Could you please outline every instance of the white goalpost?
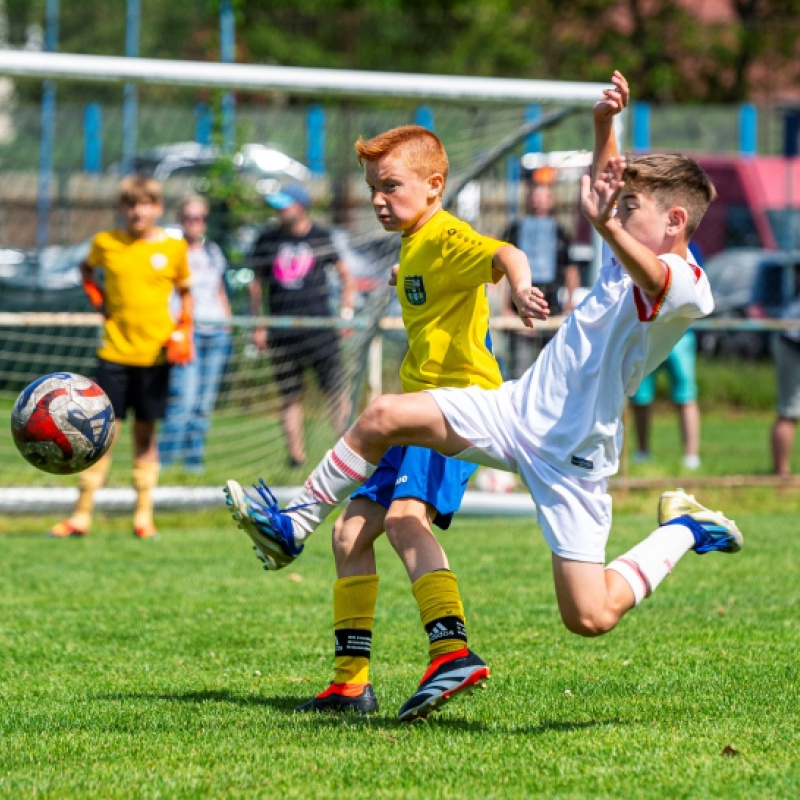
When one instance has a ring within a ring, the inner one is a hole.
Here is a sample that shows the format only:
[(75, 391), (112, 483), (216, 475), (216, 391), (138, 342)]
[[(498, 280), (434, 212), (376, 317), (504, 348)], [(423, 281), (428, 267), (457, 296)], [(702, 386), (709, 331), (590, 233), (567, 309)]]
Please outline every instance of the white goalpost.
[[(385, 280), (397, 250), (376, 228), (351, 151), (354, 138), (412, 121), (414, 103), (435, 104), (436, 129), (451, 153), (451, 186), (469, 191), (478, 217), (470, 220), (498, 237), (520, 199), (519, 176), (508, 173), (507, 153), (519, 162), (523, 138), (563, 125), (558, 109), (589, 105), (596, 100), (605, 84), (388, 73), (178, 61), (0, 50), (0, 75), (11, 78), (79, 82), (89, 103), (96, 84), (138, 83), (142, 92), (139, 111), (141, 124), (175, 142), (190, 139), (191, 108), (148, 105), (147, 87), (175, 87), (289, 94), (328, 105), (330, 161), (348, 164), (336, 174), (315, 175), (310, 183), (318, 212), (331, 216), (337, 202), (348, 207), (345, 260), (352, 258), (361, 288), (359, 310), (352, 324), (336, 319), (324, 321), (303, 318), (259, 320), (280, 328), (314, 326), (322, 338), (340, 335), (344, 361), (341, 379), (356, 412), (376, 387), (396, 391), (397, 367), (404, 351), (404, 334), (385, 315), (397, 315)], [(175, 468), (164, 471), (155, 499), (160, 508), (204, 507), (223, 503), (220, 487), (228, 476), (248, 482), (261, 475), (278, 489), (278, 499), (287, 499), (308, 468), (288, 468), (279, 417), (280, 399), (269, 358), (253, 349), (250, 337), (256, 322), (241, 303), (232, 323), (235, 345), (208, 435), (206, 472), (198, 476)], [(35, 377), (60, 368), (92, 375), (98, 328), (97, 317), (68, 314), (25, 318), (20, 309), (3, 306), (0, 293), (0, 406), (8, 412), (20, 388)], [(18, 456), (8, 435), (0, 439), (0, 510), (10, 513), (66, 509), (73, 503), (77, 478), (60, 478), (35, 471)], [(236, 119), (255, 141), (275, 141), (290, 153), (305, 134), (303, 114), (296, 108), (249, 106), (244, 102), (236, 108)], [(117, 174), (85, 176), (79, 163), (61, 168), (62, 217), (79, 213), (70, 203), (88, 203), (96, 192), (96, 206), (112, 206)], [(109, 487), (98, 493), (98, 509), (125, 510), (133, 503), (127, 424), (116, 446)], [(309, 466), (335, 441), (322, 396), (310, 377), (305, 400)], [(529, 498), (471, 493), (463, 508), (471, 513), (531, 513)], [(67, 107), (59, 124), (59, 136), (78, 138), (80, 129)], [(177, 181), (164, 187), (168, 197), (178, 198), (196, 184)], [(241, 296), (248, 277), (247, 267), (239, 264), (232, 287)], [(76, 224), (63, 226), (64, 235), (77, 237), (64, 245), (79, 245)], [(542, 105), (540, 124), (526, 113), (532, 104)], [(376, 360), (375, 335), (382, 327), (382, 351)], [(14, 270), (0, 263), (0, 278)]]
[(255, 91), (282, 91), (295, 93), (332, 94), (359, 97), (369, 96), (478, 101), (551, 102), (569, 105), (593, 104), (605, 84), (600, 83), (437, 75), (221, 63), (20, 51), (0, 50), (0, 74), (19, 77), (119, 83), (128, 82)]

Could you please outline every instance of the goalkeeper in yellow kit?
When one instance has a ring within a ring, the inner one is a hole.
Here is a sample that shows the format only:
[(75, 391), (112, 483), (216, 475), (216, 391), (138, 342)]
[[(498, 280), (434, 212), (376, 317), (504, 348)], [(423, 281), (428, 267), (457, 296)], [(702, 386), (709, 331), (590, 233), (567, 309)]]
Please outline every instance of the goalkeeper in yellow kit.
[[(153, 520), (152, 490), (157, 486), (159, 467), (156, 439), (156, 422), (165, 417), (170, 364), (186, 363), (192, 359), (192, 306), (187, 244), (184, 240), (171, 237), (156, 223), (163, 212), (162, 191), (159, 181), (149, 177), (129, 176), (121, 181), (118, 194), (119, 208), (125, 224), (125, 228), (100, 232), (93, 239), (88, 257), (81, 266), (85, 289), (94, 306), (103, 310), (105, 318), (96, 374), (96, 380), (110, 398), (118, 423), (125, 419), (129, 410), (133, 410), (133, 484), (137, 493), (132, 526), (136, 536), (145, 539), (158, 535)], [(110, 450), (103, 458), (80, 475), (78, 501), (70, 517), (54, 526), (49, 533), (54, 537), (85, 536), (90, 531), (95, 491), (105, 483), (111, 463)], [(169, 297), (176, 288), (181, 298), (181, 311), (177, 324), (169, 312)], [(103, 273), (103, 288), (94, 280), (97, 272)]]

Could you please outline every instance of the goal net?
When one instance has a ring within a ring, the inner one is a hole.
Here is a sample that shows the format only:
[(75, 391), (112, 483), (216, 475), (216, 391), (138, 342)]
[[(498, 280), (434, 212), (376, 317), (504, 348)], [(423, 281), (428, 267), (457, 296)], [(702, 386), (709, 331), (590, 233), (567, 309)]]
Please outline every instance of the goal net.
[[(576, 99), (566, 83), (560, 97), (549, 83), (550, 96), (536, 103), (506, 96), (477, 98), (433, 90), (431, 96), (384, 95), (360, 97), (357, 85), (331, 93), (249, 86), (235, 104), (235, 141), (227, 150), (219, 135), (218, 88), (168, 84), (163, 68), (158, 84), (139, 78), (134, 160), (125, 152), (126, 120), (119, 86), (94, 76), (89, 83), (53, 74), (60, 98), (54, 110), (54, 139), (50, 174), (42, 176), (43, 118), (31, 74), (16, 78), (0, 132), (0, 235), (5, 249), (0, 250), (0, 407), (7, 418), (18, 391), (33, 379), (56, 369), (94, 375), (101, 320), (83, 298), (77, 268), (95, 231), (115, 227), (116, 187), (126, 164), (162, 178), (165, 195), (164, 225), (175, 227), (180, 202), (189, 193), (200, 192), (210, 199), (209, 236), (223, 245), (229, 264), (226, 280), (234, 316), (230, 323), (232, 344), (209, 423), (203, 470), (178, 462), (162, 470), (161, 487), (176, 487), (172, 501), (217, 502), (227, 477), (250, 483), (261, 475), (270, 485), (295, 486), (334, 441), (342, 418), (352, 418), (376, 391), (399, 391), (398, 370), (406, 345), (394, 292), (386, 283), (400, 246), (397, 237), (383, 233), (373, 215), (362, 173), (355, 162), (353, 142), (395, 126), (417, 122), (432, 127), (446, 145), (451, 164), (449, 207), (484, 233), (500, 237), (520, 210), (525, 172), (545, 164), (562, 166), (556, 188), (559, 216), (578, 235), (576, 205), (577, 177), (586, 165), (575, 153), (591, 139), (589, 115), (559, 114), (597, 95), (586, 88)], [(263, 195), (297, 179), (306, 183), (313, 200), (311, 216), (332, 230), (335, 249), (356, 279), (358, 296), (354, 320), (338, 317), (340, 288), (335, 270), (329, 275), (330, 317), (250, 317), (249, 284), (254, 277), (249, 251), (259, 229), (275, 223)], [(252, 332), (265, 324), (275, 342), (302, 333), (312, 352), (327, 353), (336, 342), (341, 356), (328, 384), (322, 387), (313, 368), (304, 371), (302, 404), (306, 465), (292, 465), (286, 443), (281, 347), (257, 349)], [(0, 506), (10, 511), (69, 505), (78, 479), (39, 473), (18, 456), (9, 435), (0, 438)], [(130, 425), (122, 425), (108, 486), (121, 491), (131, 483)], [(525, 167), (522, 155), (536, 149)]]

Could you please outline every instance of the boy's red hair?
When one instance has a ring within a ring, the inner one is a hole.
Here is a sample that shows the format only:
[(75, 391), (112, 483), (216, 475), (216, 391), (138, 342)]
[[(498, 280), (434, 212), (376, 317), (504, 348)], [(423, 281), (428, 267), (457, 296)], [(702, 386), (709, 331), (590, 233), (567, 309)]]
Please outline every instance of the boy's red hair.
[(363, 166), (364, 162), (375, 161), (397, 151), (404, 164), (426, 178), (433, 173), (440, 173), (446, 182), (449, 169), (449, 162), (445, 148), (437, 136), (424, 127), (415, 125), (395, 127), (366, 141), (361, 136), (354, 145), (359, 164)]

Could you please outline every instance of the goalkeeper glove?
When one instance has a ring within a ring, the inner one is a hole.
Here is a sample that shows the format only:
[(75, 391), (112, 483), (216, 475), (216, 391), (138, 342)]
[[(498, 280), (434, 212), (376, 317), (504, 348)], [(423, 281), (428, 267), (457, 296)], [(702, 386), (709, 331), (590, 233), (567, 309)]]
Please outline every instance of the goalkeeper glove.
[(104, 301), (104, 294), (100, 286), (88, 277), (84, 277), (82, 281), (83, 288), (91, 303), (94, 308), (98, 309), (102, 308)]
[(184, 365), (192, 362), (195, 356), (193, 338), (193, 322), (191, 316), (183, 312), (178, 321), (176, 326), (166, 344), (166, 356), (169, 363), (176, 365)]

